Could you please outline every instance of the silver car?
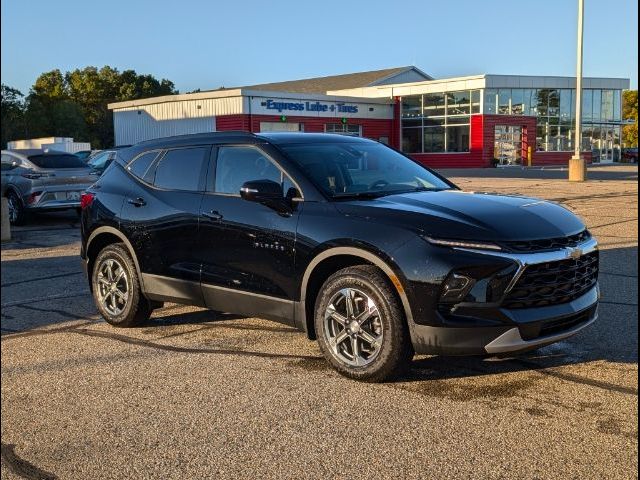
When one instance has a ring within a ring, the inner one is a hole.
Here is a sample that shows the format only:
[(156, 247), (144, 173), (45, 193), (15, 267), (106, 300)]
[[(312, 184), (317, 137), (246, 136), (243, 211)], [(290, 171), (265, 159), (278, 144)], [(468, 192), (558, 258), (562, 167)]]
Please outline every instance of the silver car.
[(19, 225), (25, 222), (29, 212), (71, 209), (80, 207), (80, 197), (87, 188), (99, 178), (83, 160), (72, 154), (62, 152), (38, 149), (23, 150), (1, 150), (1, 170), (2, 196), (7, 197), (9, 208), (9, 216), (11, 224)]

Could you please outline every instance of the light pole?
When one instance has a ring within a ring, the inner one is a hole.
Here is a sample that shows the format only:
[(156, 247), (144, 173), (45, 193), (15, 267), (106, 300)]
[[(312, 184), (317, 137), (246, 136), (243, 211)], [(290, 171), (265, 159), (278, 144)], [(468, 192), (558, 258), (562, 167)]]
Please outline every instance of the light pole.
[(576, 102), (575, 125), (574, 155), (569, 162), (569, 181), (586, 181), (586, 162), (581, 157), (580, 153), (581, 149), (582, 111), (582, 74), (583, 52), (583, 40), (584, 0), (578, 0), (578, 24), (577, 47), (576, 87)]

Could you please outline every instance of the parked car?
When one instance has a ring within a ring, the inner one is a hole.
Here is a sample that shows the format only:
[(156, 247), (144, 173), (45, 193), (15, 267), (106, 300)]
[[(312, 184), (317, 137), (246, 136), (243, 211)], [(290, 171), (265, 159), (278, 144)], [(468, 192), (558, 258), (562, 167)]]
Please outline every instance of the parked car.
[(74, 153), (75, 156), (86, 161), (87, 160), (96, 152), (93, 150), (83, 150)]
[(627, 148), (623, 149), (622, 154), (622, 158), (625, 160), (630, 161), (636, 163), (638, 162), (638, 149), (637, 147), (635, 148)]
[(298, 328), (317, 341), (328, 362), (342, 374), (359, 380), (382, 381), (400, 372), (415, 353), (467, 355), (512, 353), (536, 348), (570, 337), (597, 318), (599, 246), (580, 219), (559, 204), (522, 197), (461, 192), (453, 183), (389, 147), (371, 140), (327, 134), (254, 134), (229, 132), (183, 136), (145, 142), (120, 152), (108, 171), (82, 196), (81, 253), (96, 306), (107, 322), (120, 328), (142, 325), (153, 310), (167, 301), (207, 307), (214, 310), (275, 320)]
[(102, 174), (115, 158), (116, 154), (116, 150), (103, 150), (98, 153), (90, 158), (87, 163), (91, 170), (93, 174), (100, 176)]
[(25, 223), (29, 212), (61, 210), (72, 208), (79, 209), (81, 195), (97, 178), (83, 161), (76, 156), (68, 153), (38, 149), (26, 149), (22, 150), (2, 150), (1, 159), (2, 195), (8, 199), (10, 224), (19, 225)]

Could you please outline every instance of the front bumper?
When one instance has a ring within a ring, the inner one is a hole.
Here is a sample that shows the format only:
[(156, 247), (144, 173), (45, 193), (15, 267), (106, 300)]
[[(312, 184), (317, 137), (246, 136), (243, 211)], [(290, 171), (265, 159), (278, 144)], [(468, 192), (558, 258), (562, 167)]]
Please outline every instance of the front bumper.
[[(598, 315), (599, 286), (596, 286), (584, 295), (571, 302), (561, 305), (538, 308), (504, 311), (505, 316), (513, 320), (508, 324), (489, 326), (441, 327), (413, 324), (412, 339), (415, 352), (419, 354), (464, 355), (504, 354), (524, 351), (536, 348), (563, 340), (577, 333), (595, 321)], [(486, 325), (483, 321), (480, 325)]]

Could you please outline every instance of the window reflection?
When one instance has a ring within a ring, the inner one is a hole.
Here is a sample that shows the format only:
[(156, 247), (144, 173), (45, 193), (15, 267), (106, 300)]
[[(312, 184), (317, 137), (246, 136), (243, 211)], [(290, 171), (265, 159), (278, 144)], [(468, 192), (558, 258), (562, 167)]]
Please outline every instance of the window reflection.
[[(529, 115), (537, 117), (536, 143), (539, 150), (548, 151), (569, 151), (573, 149), (574, 135), (575, 89), (515, 89), (464, 90), (444, 93), (433, 93), (403, 97), (402, 102), (403, 150), (408, 153), (469, 151), (470, 115), (481, 112), (481, 94), (483, 98), (482, 114)], [(586, 151), (592, 151), (595, 159), (619, 155), (620, 126), (610, 124), (621, 121), (621, 90), (584, 89), (583, 94), (583, 123), (582, 148)]]
[(408, 153), (468, 152), (470, 137), (470, 114), (475, 113), (480, 113), (480, 90), (463, 90), (445, 93), (432, 93), (421, 95), (402, 97), (402, 150)]

